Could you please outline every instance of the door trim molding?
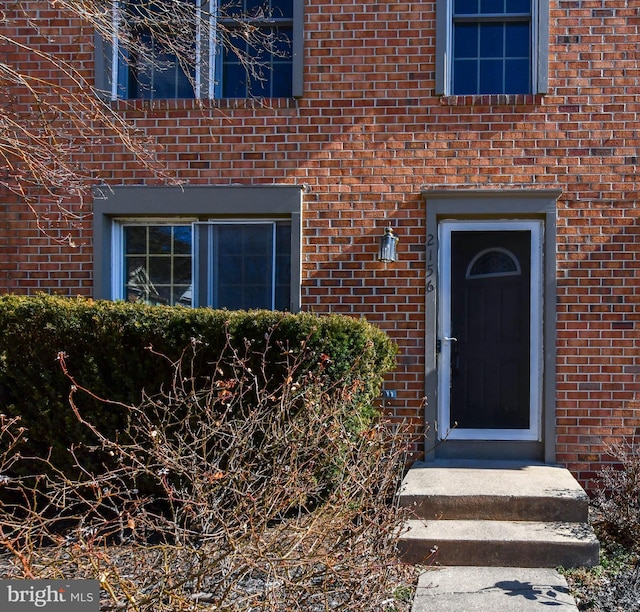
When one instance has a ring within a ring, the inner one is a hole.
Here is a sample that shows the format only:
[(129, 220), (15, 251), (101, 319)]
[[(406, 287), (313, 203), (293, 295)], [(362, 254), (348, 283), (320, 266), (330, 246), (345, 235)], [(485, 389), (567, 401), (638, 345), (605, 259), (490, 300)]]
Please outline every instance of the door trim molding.
[(542, 358), (544, 363), (541, 396), (541, 443), (522, 442), (516, 446), (510, 441), (500, 450), (502, 442), (477, 441), (478, 458), (486, 453), (489, 458), (494, 452), (504, 453), (505, 457), (532, 458), (554, 464), (556, 455), (555, 439), (556, 365), (556, 201), (563, 193), (559, 190), (512, 190), (430, 189), (426, 187), (421, 191), (426, 207), (426, 237), (425, 258), (426, 262), (425, 301), (425, 395), (426, 399), (425, 420), (425, 460), (433, 460), (448, 445), (455, 452), (456, 440), (438, 442), (437, 388), (438, 380), (436, 353), (438, 274), (438, 224), (444, 220), (495, 220), (506, 219), (543, 220), (542, 250), (543, 254), (542, 284), (544, 299), (542, 305)]
[(438, 389), (448, 389), (451, 383), (450, 361), (451, 342), (446, 339), (452, 337), (451, 320), (451, 234), (455, 231), (529, 231), (531, 236), (530, 285), (530, 323), (529, 342), (531, 358), (529, 377), (529, 419), (530, 427), (526, 429), (465, 429), (461, 428), (447, 429), (450, 422), (450, 398), (442, 393), (438, 394), (438, 420), (440, 424), (438, 438), (454, 440), (488, 440), (539, 441), (541, 437), (541, 417), (542, 413), (541, 388), (541, 377), (544, 371), (542, 356), (542, 303), (543, 299), (542, 282), (542, 241), (543, 221), (539, 219), (526, 220), (520, 219), (484, 219), (480, 220), (442, 220), (439, 225), (438, 329), (440, 344), (438, 372)]

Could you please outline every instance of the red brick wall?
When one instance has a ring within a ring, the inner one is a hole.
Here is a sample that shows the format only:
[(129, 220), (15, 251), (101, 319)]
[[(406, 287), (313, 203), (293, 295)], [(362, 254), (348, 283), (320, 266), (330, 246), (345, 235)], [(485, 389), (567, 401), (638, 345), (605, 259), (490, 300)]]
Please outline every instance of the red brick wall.
[[(13, 168), (20, 167), (20, 161), (15, 157), (7, 160), (0, 159), (0, 292), (27, 293), (41, 291), (78, 295), (90, 295), (92, 288), (91, 236), (90, 206), (77, 201), (67, 201), (60, 207), (54, 194), (42, 194), (36, 206), (30, 199), (38, 194), (38, 188), (30, 183), (22, 183), (27, 199), (3, 189), (8, 184), (15, 186)], [(91, 40), (90, 28), (73, 22), (48, 2), (27, 0), (26, 2), (4, 2), (0, 11), (0, 25), (5, 35), (16, 40), (20, 44), (13, 44), (4, 40), (0, 41), (0, 61), (35, 79), (40, 79), (60, 87), (69, 87), (72, 83), (46, 58), (46, 54), (51, 54), (87, 75), (93, 71), (93, 51), (85, 43)], [(37, 115), (37, 105), (25, 88), (9, 87), (3, 80), (0, 85), (0, 105), (10, 114), (15, 113), (28, 120)], [(81, 166), (88, 163), (90, 154), (77, 152), (73, 161)], [(41, 53), (31, 54), (24, 50), (31, 48), (36, 49)], [(55, 117), (49, 114), (48, 121), (55, 126)], [(3, 136), (11, 137), (11, 129), (5, 129)], [(36, 131), (36, 127), (31, 125), (29, 129)]]
[[(334, 312), (366, 317), (389, 333), (401, 346), (400, 364), (388, 383), (399, 391), (390, 408), (395, 415), (412, 419), (417, 432), (423, 427), (420, 413), (424, 391), (425, 207), (420, 195), (421, 186), (508, 189), (561, 188), (558, 208), (557, 457), (586, 483), (606, 456), (602, 443), (622, 435), (634, 434), (640, 423), (636, 413), (639, 301), (637, 252), (640, 246), (637, 192), (639, 84), (637, 11), (622, 0), (551, 0), (549, 95), (507, 99), (434, 97), (435, 3), (364, 0), (306, 0), (304, 94), (300, 100), (259, 103), (223, 102), (200, 108), (189, 102), (118, 104), (116, 108), (164, 147), (160, 156), (180, 178), (193, 184), (309, 184), (310, 192), (305, 196), (303, 238), (303, 307), (319, 313)], [(3, 198), (2, 245), (7, 244), (0, 289), (11, 291), (45, 290), (87, 294), (90, 286), (90, 227), (82, 223), (75, 250), (55, 243), (38, 233), (27, 210)], [(111, 184), (155, 183), (151, 175), (135, 163), (121, 145), (111, 144), (86, 160)], [(389, 222), (398, 228), (400, 263), (386, 267), (375, 260), (378, 237)], [(61, 23), (61, 49), (78, 42), (85, 58), (90, 32)]]

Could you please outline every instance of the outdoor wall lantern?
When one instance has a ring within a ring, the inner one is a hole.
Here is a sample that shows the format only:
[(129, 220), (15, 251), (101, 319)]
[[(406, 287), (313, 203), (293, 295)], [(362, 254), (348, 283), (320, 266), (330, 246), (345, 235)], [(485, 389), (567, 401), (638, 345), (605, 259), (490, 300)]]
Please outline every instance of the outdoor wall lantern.
[(385, 230), (384, 234), (380, 239), (380, 245), (379, 249), (378, 260), (387, 263), (393, 263), (398, 261), (396, 246), (399, 241), (398, 237), (395, 233), (390, 224)]

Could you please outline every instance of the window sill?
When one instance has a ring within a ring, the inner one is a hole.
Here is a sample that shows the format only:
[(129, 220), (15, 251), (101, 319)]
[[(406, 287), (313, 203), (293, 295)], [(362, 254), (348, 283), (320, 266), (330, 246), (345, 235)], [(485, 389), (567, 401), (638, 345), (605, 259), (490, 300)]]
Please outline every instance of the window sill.
[(461, 106), (469, 107), (480, 106), (511, 106), (538, 105), (542, 103), (543, 94), (484, 94), (482, 95), (452, 95), (442, 96), (440, 99), (441, 106), (450, 106), (454, 107)]
[(294, 98), (251, 98), (199, 99), (192, 98), (188, 99), (158, 99), (154, 100), (144, 99), (123, 99), (111, 101), (112, 109), (119, 111), (145, 111), (223, 109), (227, 110), (238, 109), (288, 109), (297, 107), (298, 101)]

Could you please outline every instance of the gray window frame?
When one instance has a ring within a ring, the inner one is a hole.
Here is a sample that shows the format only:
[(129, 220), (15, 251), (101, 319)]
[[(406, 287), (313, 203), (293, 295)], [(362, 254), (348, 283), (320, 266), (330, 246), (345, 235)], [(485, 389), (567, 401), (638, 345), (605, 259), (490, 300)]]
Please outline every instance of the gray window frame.
[(116, 224), (125, 219), (141, 220), (147, 218), (151, 224), (163, 218), (172, 222), (180, 218), (203, 221), (239, 220), (256, 221), (263, 219), (288, 219), (291, 223), (291, 269), (290, 312), (297, 312), (301, 309), (302, 255), (302, 209), (304, 186), (271, 185), (267, 186), (210, 186), (186, 187), (124, 186), (114, 187), (102, 186), (94, 188), (93, 221), (94, 238), (93, 245), (94, 285), (93, 294), (95, 299), (113, 299), (112, 289), (113, 285), (114, 237)]
[[(531, 94), (536, 95), (548, 93), (549, 30), (549, 0), (532, 0), (532, 67), (532, 89)], [(443, 96), (455, 95), (452, 89), (452, 75), (451, 68), (452, 56), (453, 0), (436, 0), (436, 79), (435, 94)]]

